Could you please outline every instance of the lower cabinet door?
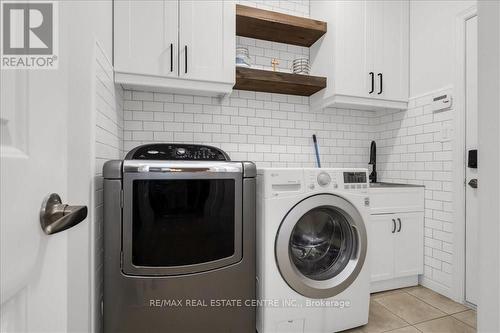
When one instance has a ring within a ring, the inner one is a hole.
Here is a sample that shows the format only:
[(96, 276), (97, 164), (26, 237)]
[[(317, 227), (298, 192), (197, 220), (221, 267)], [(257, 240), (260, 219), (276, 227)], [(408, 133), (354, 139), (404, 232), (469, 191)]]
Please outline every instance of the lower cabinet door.
[(381, 215), (371, 215), (370, 217), (368, 241), (368, 255), (370, 259), (371, 280), (372, 282), (390, 279), (394, 277), (394, 246), (396, 222), (396, 214), (383, 214)]
[(420, 274), (423, 274), (424, 230), (424, 212), (416, 212), (414, 213), (400, 213), (396, 215), (397, 221), (397, 228), (394, 239), (395, 239), (394, 254), (395, 258), (394, 263), (394, 277), (401, 277)]

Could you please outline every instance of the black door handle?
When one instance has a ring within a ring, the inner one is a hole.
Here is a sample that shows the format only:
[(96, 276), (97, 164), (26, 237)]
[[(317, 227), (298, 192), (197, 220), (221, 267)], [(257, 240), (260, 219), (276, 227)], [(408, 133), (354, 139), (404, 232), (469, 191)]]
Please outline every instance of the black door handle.
[(374, 91), (374, 72), (370, 72), (369, 74), (371, 77), (371, 91), (369, 91), (369, 94), (372, 94)]
[(377, 93), (378, 95), (382, 94), (383, 90), (383, 74), (381, 73), (376, 74), (378, 75), (380, 82), (380, 88), (378, 93)]
[(477, 188), (478, 186), (478, 180), (476, 179), (471, 179), (468, 184), (469, 186), (473, 188)]
[(395, 219), (392, 219), (393, 225), (392, 233), (395, 233), (396, 231), (396, 223)]
[(170, 72), (173, 72), (173, 45), (171, 42), (170, 47)]
[(400, 232), (402, 227), (402, 223), (400, 218), (397, 219), (399, 223), (399, 227), (397, 231), (398, 232)]
[(188, 59), (188, 49), (186, 44), (185, 47), (185, 73), (187, 73), (188, 69), (188, 63), (187, 65)]

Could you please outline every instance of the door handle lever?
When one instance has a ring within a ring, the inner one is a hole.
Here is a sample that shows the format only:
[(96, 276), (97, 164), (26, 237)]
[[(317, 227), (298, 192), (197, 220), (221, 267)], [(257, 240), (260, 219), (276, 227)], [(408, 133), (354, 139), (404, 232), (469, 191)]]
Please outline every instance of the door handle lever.
[(40, 221), (41, 227), (45, 234), (50, 235), (66, 230), (82, 222), (87, 216), (88, 211), (87, 206), (72, 206), (62, 203), (61, 199), (57, 193), (51, 193), (44, 200), (40, 212)]
[(468, 184), (469, 186), (473, 188), (477, 188), (478, 186), (478, 180), (476, 179), (471, 179)]

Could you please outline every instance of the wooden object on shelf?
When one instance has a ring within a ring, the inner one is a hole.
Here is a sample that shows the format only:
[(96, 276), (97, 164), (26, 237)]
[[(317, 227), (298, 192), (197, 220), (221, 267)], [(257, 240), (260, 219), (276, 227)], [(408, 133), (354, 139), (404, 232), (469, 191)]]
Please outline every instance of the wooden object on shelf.
[(249, 68), (237, 67), (236, 70), (236, 82), (234, 89), (254, 91), (287, 94), (305, 96), (309, 96), (326, 87), (326, 78), (314, 76), (294, 74), (256, 69)]
[(241, 5), (236, 5), (236, 34), (240, 36), (248, 37), (283, 43), (309, 47), (328, 31), (326, 22), (270, 11), (260, 9)]

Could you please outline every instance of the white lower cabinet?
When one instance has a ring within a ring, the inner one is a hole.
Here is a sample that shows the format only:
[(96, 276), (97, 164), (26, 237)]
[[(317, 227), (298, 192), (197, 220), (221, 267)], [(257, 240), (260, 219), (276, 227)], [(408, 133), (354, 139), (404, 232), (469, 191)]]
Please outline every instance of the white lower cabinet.
[(369, 243), (369, 256), (371, 260), (370, 266), (371, 268), (371, 282), (390, 279), (394, 277), (394, 243), (393, 222), (394, 215), (390, 214), (385, 214), (383, 215), (372, 215), (370, 219), (369, 236), (368, 245)]
[[(371, 274), (371, 292), (375, 292), (410, 286), (418, 284), (418, 275), (423, 274), (424, 240), (424, 215), (423, 206), (424, 196), (423, 187), (412, 189), (387, 189), (388, 193), (384, 193), (384, 189), (376, 189), (377, 193), (371, 193), (376, 198), (386, 198), (382, 201), (372, 200), (378, 206), (372, 207), (372, 212), (382, 212), (370, 215), (368, 231), (368, 241), (369, 245), (368, 254), (370, 260)], [(406, 192), (408, 202), (400, 202), (400, 206), (394, 204), (398, 200), (392, 200), (391, 197), (399, 197)], [(410, 211), (416, 207), (421, 207), (421, 211)], [(387, 201), (387, 205), (382, 203)]]
[(371, 280), (372, 282), (414, 275), (423, 274), (423, 223), (424, 217), (422, 212), (416, 213), (403, 213), (375, 215), (371, 215), (370, 228), (370, 238), (369, 242), (370, 246), (371, 270)]
[(394, 237), (394, 277), (400, 277), (423, 274), (424, 238), (424, 212), (418, 212), (416, 213), (410, 213), (394, 214), (398, 217), (396, 219), (399, 224)]

